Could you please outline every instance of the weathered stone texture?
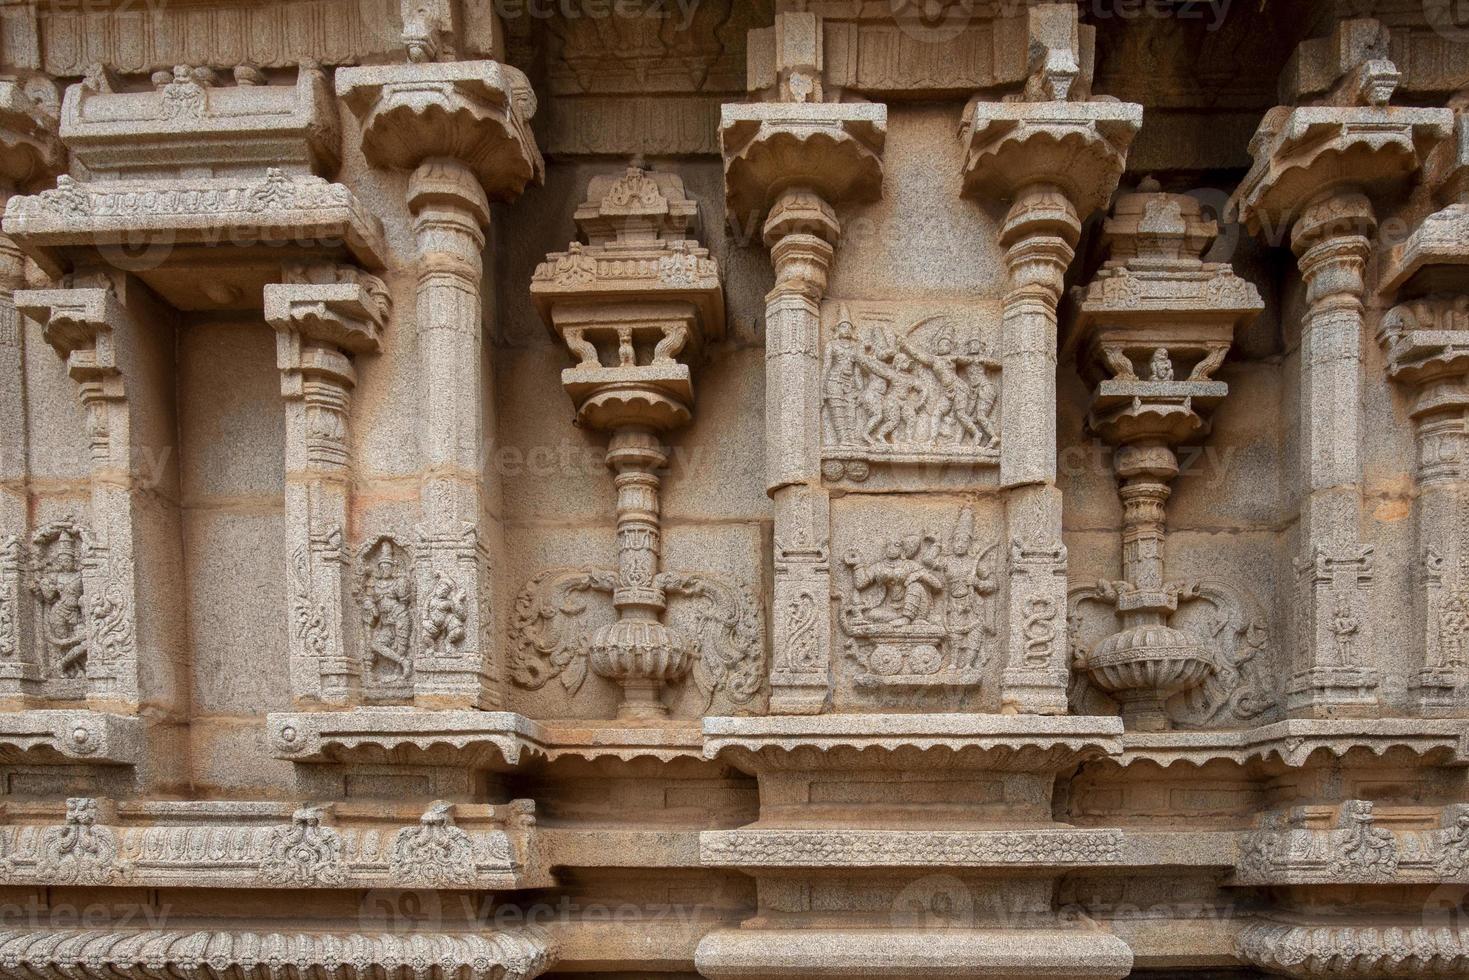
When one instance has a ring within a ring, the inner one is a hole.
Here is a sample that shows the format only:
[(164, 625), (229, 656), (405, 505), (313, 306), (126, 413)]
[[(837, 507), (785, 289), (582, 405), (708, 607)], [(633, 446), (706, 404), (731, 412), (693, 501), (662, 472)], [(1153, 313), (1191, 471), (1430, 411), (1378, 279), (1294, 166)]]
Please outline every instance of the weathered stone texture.
[(404, 980), (909, 978), (1458, 977), (1469, 974), (1469, 34), (1452, 3), (901, 2), (682, 0), (195, 0), (170, 4), (0, 2), (0, 977)]

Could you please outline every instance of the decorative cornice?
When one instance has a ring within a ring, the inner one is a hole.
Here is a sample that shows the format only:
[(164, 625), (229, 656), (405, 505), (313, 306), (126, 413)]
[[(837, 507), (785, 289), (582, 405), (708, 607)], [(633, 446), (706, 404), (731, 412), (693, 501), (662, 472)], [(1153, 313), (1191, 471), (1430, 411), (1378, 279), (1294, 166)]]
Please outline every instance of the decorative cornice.
[(1381, 758), (1391, 752), (1406, 751), (1438, 764), (1457, 767), (1469, 766), (1469, 735), (1461, 721), (1423, 719), (1290, 719), (1250, 729), (1227, 731), (1180, 731), (1161, 733), (1128, 733), (1122, 737), (1122, 751), (1115, 761), (1123, 766), (1146, 761), (1166, 768), (1177, 762), (1200, 767), (1216, 760), (1240, 765), (1274, 761), (1291, 768), (1304, 767), (1316, 752), (1337, 760), (1356, 750)]
[(135, 765), (141, 760), (144, 748), (144, 721), (140, 718), (83, 709), (37, 709), (12, 712), (0, 712), (0, 760), (15, 762), (75, 763), (105, 765)]
[(391, 932), (274, 932), (262, 930), (151, 930), (61, 929), (0, 931), (0, 967), (10, 974), (54, 980), (150, 980), (161, 975), (208, 976), (215, 980), (255, 980), (262, 975), (279, 976), (319, 973), (337, 980), (368, 980), (380, 977), (401, 980), (430, 976), (454, 977), (458, 980), (530, 980), (551, 968), (556, 959), (556, 946), (548, 934), (536, 927), (477, 933)]
[(166, 265), (187, 247), (272, 245), (276, 264), (300, 254), (320, 256), (346, 253), (367, 269), (383, 269), (386, 252), (381, 221), (364, 207), (347, 187), (312, 176), (291, 176), (273, 168), (264, 178), (181, 178), (167, 181), (123, 180), (84, 182), (63, 175), (55, 188), (39, 194), (12, 198), (6, 206), (3, 228), (33, 259), (55, 274), (66, 268), (68, 250), (100, 251), (104, 260), (115, 251), (118, 264), (144, 271)]
[(752, 771), (851, 766), (917, 766), (925, 768), (969, 768), (998, 770), (1059, 771), (1086, 760), (1111, 756), (1120, 751), (1120, 719), (1082, 716), (1041, 718), (998, 715), (950, 714), (917, 715), (907, 714), (846, 715), (828, 714), (813, 716), (706, 717), (703, 722), (705, 759), (725, 758), (741, 768)]

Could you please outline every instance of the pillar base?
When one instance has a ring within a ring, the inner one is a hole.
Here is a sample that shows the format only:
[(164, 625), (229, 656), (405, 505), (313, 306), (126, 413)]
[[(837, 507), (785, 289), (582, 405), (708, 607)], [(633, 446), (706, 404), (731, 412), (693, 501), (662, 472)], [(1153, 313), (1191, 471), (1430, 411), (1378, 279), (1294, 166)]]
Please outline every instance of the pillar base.
[(1295, 674), (1291, 679), (1286, 694), (1287, 715), (1298, 718), (1367, 718), (1381, 716), (1381, 707), (1377, 692), (1382, 676), (1376, 671), (1364, 668), (1318, 667)]
[(1418, 716), (1426, 718), (1449, 718), (1469, 714), (1469, 671), (1457, 668), (1425, 668), (1419, 671), (1410, 687), (1410, 695)]
[(1002, 714), (1065, 715), (1068, 711), (1068, 675), (1064, 670), (1045, 668), (1007, 668), (1002, 675)]

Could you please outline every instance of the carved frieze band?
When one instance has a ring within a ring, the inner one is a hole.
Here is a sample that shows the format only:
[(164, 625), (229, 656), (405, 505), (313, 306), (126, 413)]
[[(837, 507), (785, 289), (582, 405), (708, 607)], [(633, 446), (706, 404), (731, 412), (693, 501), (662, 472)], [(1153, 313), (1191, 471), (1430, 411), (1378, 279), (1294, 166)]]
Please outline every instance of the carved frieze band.
[(943, 867), (1082, 866), (1119, 864), (1122, 860), (1122, 833), (1114, 830), (948, 831), (735, 830), (700, 833), (700, 861), (705, 865), (728, 867)]
[(464, 827), (456, 824), (454, 804), (434, 803), (415, 824), (401, 827), (380, 820), (364, 826), (355, 820), (337, 827), (330, 807), (303, 806), (283, 822), (269, 818), (280, 810), (278, 804), (225, 804), (207, 812), (171, 814), (173, 821), (153, 826), (121, 825), (102, 802), (86, 797), (69, 799), (63, 824), (28, 823), (0, 828), (5, 855), (0, 877), (6, 884), (72, 884), (145, 886), (342, 888), (393, 886), (510, 889), (549, 884), (536, 849), (534, 803), (521, 800), (502, 806), (468, 806)]

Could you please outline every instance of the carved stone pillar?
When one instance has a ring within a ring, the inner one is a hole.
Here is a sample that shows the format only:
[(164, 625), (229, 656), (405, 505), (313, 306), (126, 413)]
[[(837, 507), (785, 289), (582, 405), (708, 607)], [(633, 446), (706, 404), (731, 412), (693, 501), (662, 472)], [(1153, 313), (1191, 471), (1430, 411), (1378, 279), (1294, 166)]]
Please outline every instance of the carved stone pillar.
[(763, 87), (777, 102), (724, 105), (721, 120), (727, 211), (738, 226), (753, 229), (763, 217), (763, 236), (775, 269), (775, 285), (766, 298), (766, 483), (774, 508), (774, 581), (770, 712), (777, 714), (818, 714), (828, 707), (832, 681), (830, 539), (830, 495), (822, 475), (822, 352), (820, 310), (841, 233), (834, 208), (877, 198), (881, 191), (887, 107), (872, 103), (824, 102), (822, 20), (813, 12), (781, 12), (772, 33), (750, 42), (758, 47), (769, 45), (769, 65), (751, 67), (751, 84)]
[(1278, 107), (1267, 114), (1251, 143), (1254, 165), (1235, 194), (1235, 203), (1251, 230), (1281, 240), (1287, 230), (1306, 286), (1307, 307), (1300, 330), (1300, 465), (1302, 489), (1295, 611), (1296, 661), (1286, 695), (1287, 711), (1296, 716), (1376, 715), (1380, 674), (1372, 667), (1374, 638), (1369, 631), (1373, 549), (1362, 542), (1360, 523), (1360, 390), (1363, 277), (1376, 220), (1364, 190), (1382, 193), (1400, 185), (1418, 168), (1427, 149), (1451, 130), (1451, 111), (1388, 106), (1399, 75), (1391, 62), (1368, 53), (1358, 64), (1343, 66), (1339, 83), (1317, 106)]
[(1423, 717), (1454, 717), (1469, 712), (1465, 694), (1469, 681), (1469, 468), (1469, 302), (1465, 296), (1469, 282), (1469, 208), (1456, 203), (1428, 217), (1414, 234), (1388, 256), (1383, 293), (1397, 293), (1405, 299), (1383, 316), (1377, 338), (1386, 353), (1389, 377), (1407, 390), (1416, 446), (1414, 514), (1418, 562), (1413, 623), (1415, 655), (1422, 667), (1408, 681), (1416, 709)]
[(1066, 714), (1067, 667), (1065, 657), (1066, 550), (1060, 539), (1062, 497), (1056, 486), (1056, 431), (1055, 424), (1057, 303), (1080, 230), (1077, 212), (1059, 186), (1035, 182), (1018, 191), (1001, 232), (1009, 279), (1003, 296), (1002, 399), (1006, 406), (1001, 425), (1001, 481), (1006, 490), (1006, 514), (1013, 574), (1010, 578), (1008, 664), (1001, 681), (1004, 709), (1019, 713)]
[[(0, 427), (0, 698), (29, 697), (39, 694), (40, 668), (29, 642), (32, 604), (27, 600), (25, 578), (25, 541), (29, 532), (28, 495), (29, 474), (25, 371), (25, 326), (14, 304), (14, 292), (24, 287), (24, 254), (8, 236), (0, 235), (0, 417), (10, 422)], [(54, 174), (62, 165), (63, 153), (55, 134), (55, 107), (36, 102), (18, 79), (0, 79), (0, 202), (7, 200), (18, 190)]]
[[(351, 465), (348, 425), (351, 391), (356, 381), (352, 354), (377, 352), (389, 298), (377, 278), (347, 267), (325, 266), (288, 269), (288, 282), (264, 287), (264, 318), (277, 332), (277, 359), (286, 409), (285, 508), (291, 690), (302, 701), (346, 704), (359, 693), (364, 674), (372, 670), (348, 644), (348, 558), (344, 549), (348, 530)], [(411, 664), (405, 661), (388, 671), (402, 681), (400, 694), (411, 692)]]
[[(177, 577), (182, 566), (178, 504), (178, 478), (173, 456), (176, 428), (173, 399), (174, 330), (170, 311), (158, 307), (147, 291), (120, 277), (117, 282), (94, 286), (16, 292), (16, 307), (42, 323), (46, 341), (64, 358), (86, 414), (91, 456), (90, 530), (59, 526), (37, 532), (36, 559), (41, 566), (41, 615), (46, 627), (37, 631), (44, 670), (58, 659), (66, 668), (47, 671), (46, 694), (59, 698), (84, 698), (89, 706), (133, 713), (151, 709), (168, 716), (182, 709), (186, 696), (185, 625)], [(86, 617), (85, 637), (77, 647), (58, 641), (68, 601)], [(77, 560), (83, 566), (79, 597), (68, 582)]]
[(499, 487), (486, 487), (482, 456), (491, 395), (482, 371), (482, 256), (491, 200), (512, 200), (544, 170), (528, 125), (536, 100), (522, 72), (494, 61), (429, 63), (426, 48), (409, 44), (417, 63), (340, 70), (336, 80), (339, 94), (361, 121), (364, 155), (376, 166), (409, 171), (408, 204), (413, 213), (418, 266), (416, 309), (423, 399), (420, 442), (423, 447), (418, 590), (424, 604), (414, 700), (427, 706), (492, 708), (501, 703), (500, 668), (495, 664), (496, 621), (492, 601), (501, 534), (494, 503)]
[(777, 714), (819, 714), (829, 697), (831, 647), (829, 538), (830, 496), (821, 486), (819, 441), (821, 405), (820, 308), (839, 235), (839, 225), (830, 206), (812, 191), (787, 190), (776, 200), (765, 223), (764, 235), (775, 269), (775, 284), (766, 299), (767, 485), (775, 511), (774, 614), (774, 660), (771, 673), (771, 712)]
[(1128, 148), (1141, 123), (1142, 107), (1129, 103), (1086, 101), (1088, 86), (1078, 82), (1075, 11), (1056, 5), (1031, 11), (1033, 70), (1025, 92), (1014, 101), (970, 103), (961, 133), (966, 148), (964, 194), (1013, 201), (999, 233), (1009, 273), (1003, 298), (1001, 468), (1011, 560), (1008, 600), (1008, 664), (1002, 676), (1002, 707), (1011, 714), (1066, 714), (1069, 671), (1066, 616), (1066, 550), (1061, 540), (1062, 499), (1056, 484), (1056, 413), (1057, 306), (1082, 220), (1105, 206), (1120, 176)]

